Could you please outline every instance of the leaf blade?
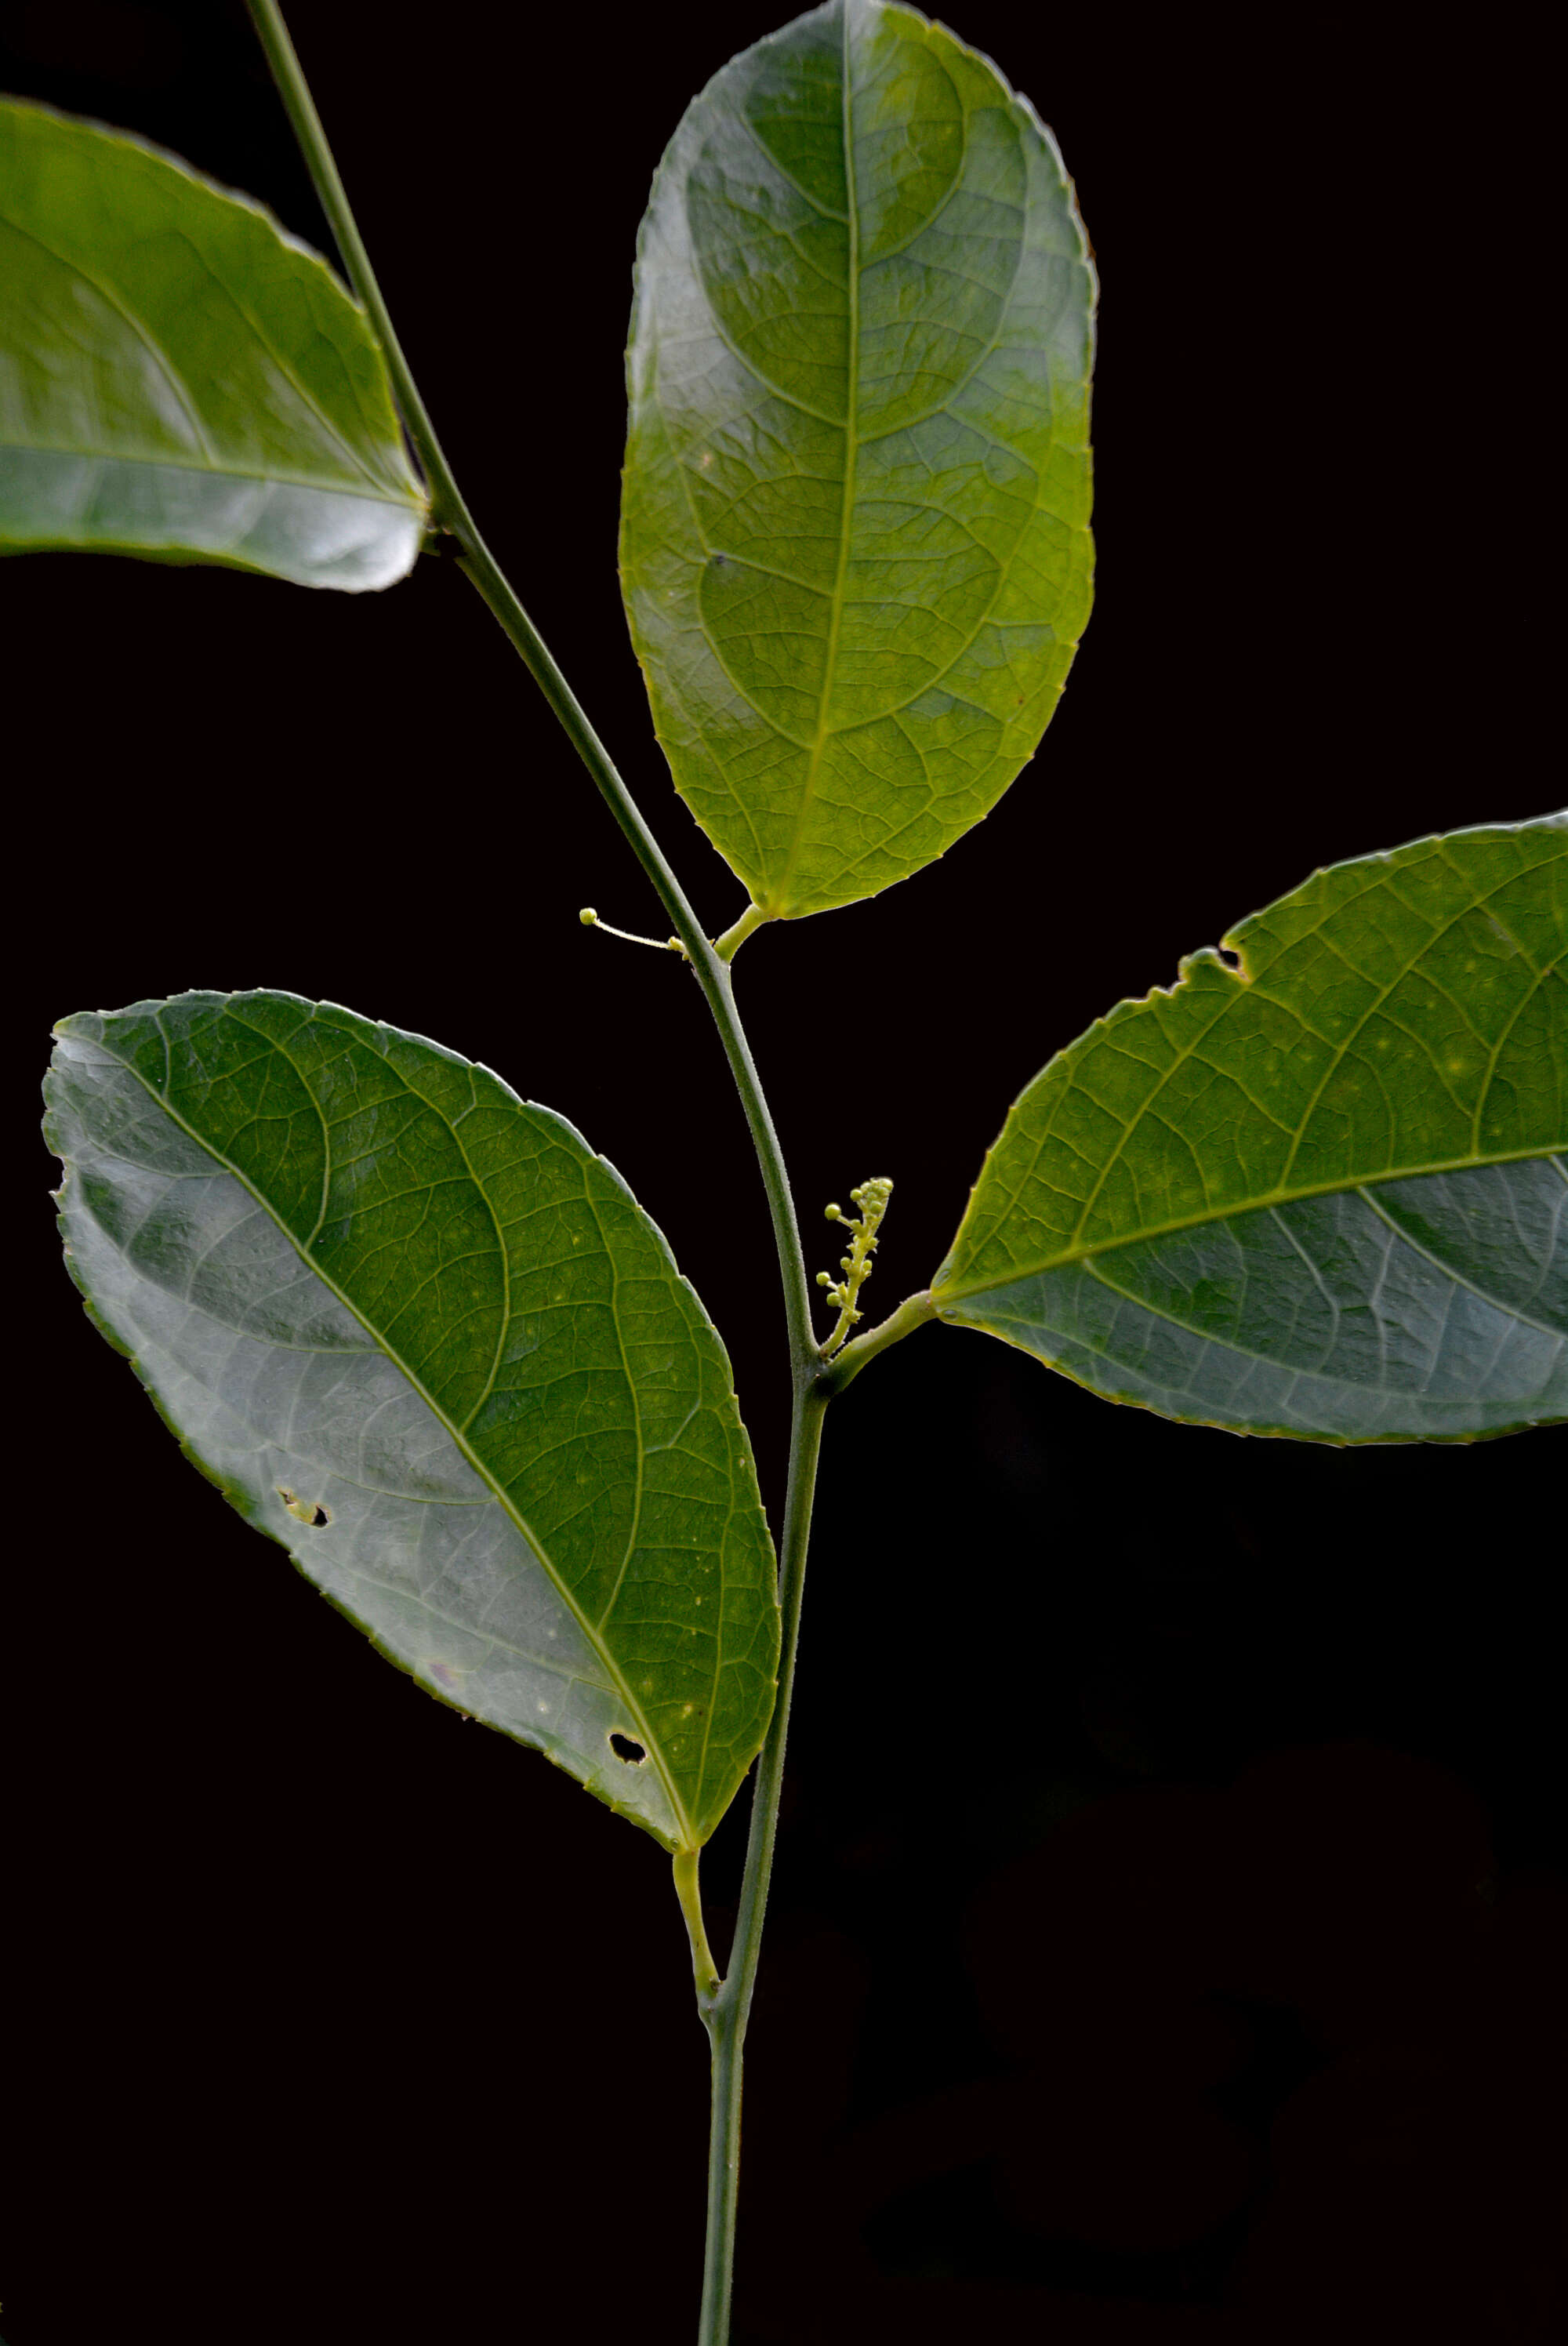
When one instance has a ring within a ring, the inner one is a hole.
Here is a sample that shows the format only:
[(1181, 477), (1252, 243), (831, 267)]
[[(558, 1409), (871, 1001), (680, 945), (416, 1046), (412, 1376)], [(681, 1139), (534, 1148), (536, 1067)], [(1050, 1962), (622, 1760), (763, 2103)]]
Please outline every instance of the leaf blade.
[(736, 59), (693, 104), (663, 161), (639, 240), (622, 536), (623, 586), (634, 641), (677, 789), (768, 918), (796, 917), (868, 896), (929, 863), (988, 811), (1039, 743), (1088, 613), (1091, 564), (1087, 417), (1094, 279), (1070, 188), (1050, 135), (985, 61), (911, 10), (835, 0)]
[(1003, 1335), (1098, 1390), (1193, 1422), (1337, 1440), (1467, 1438), (1541, 1422), (1568, 1407), (1568, 1296), (1561, 1239), (1568, 1122), (1568, 815), (1429, 840), (1325, 872), (1228, 934), (1237, 971), (1209, 952), (1188, 957), (1176, 987), (1118, 1006), (1026, 1086), (990, 1155), (933, 1293), (940, 1316)]
[(419, 553), (426, 504), (402, 443), (385, 366), (363, 313), (324, 262), (256, 206), (142, 141), (35, 106), (0, 99), (0, 551), (67, 547), (221, 563), (309, 584), (358, 591), (383, 586), (404, 576)]
[[(428, 1689), (540, 1749), (673, 1848), (706, 1840), (759, 1744), (770, 1707), (779, 1626), (769, 1545), (722, 1346), (656, 1230), (616, 1176), (561, 1118), (516, 1100), (495, 1077), (420, 1039), (285, 995), (194, 996), (64, 1024), (51, 1087), (51, 1143), (67, 1162), (62, 1212), (74, 1278), (205, 1472)], [(644, 1748), (646, 1766), (617, 1757), (615, 1735)]]

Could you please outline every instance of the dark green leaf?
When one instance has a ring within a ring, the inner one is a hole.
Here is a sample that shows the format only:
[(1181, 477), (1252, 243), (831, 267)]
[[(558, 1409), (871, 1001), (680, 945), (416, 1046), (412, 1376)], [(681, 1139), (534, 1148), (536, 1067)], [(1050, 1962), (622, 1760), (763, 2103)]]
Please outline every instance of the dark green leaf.
[(385, 586), (407, 573), (419, 550), (426, 507), (400, 437), (384, 363), (363, 314), (329, 268), (260, 209), (137, 140), (31, 106), (0, 101), (0, 550), (74, 547), (230, 564), (311, 585), (355, 589)]
[(64, 1022), (49, 1086), (51, 1144), (66, 1163), (61, 1216), (72, 1272), (101, 1329), (125, 1352), (191, 1457), (379, 1646), (438, 1696), (538, 1748), (671, 1847), (706, 1841), (759, 1748), (772, 1705), (779, 1632), (772, 1553), (723, 1347), (653, 1223), (568, 1123), (514, 1096), (494, 1075), (417, 1037), (285, 994), (188, 995)]
[(1324, 871), (1227, 936), (1240, 970), (1207, 950), (1185, 961), (1176, 987), (1122, 1004), (1047, 1066), (1014, 1105), (932, 1291), (942, 1318), (1002, 1334), (1101, 1392), (1197, 1423), (1344, 1441), (1475, 1436), (1530, 1425), (1568, 1410), (1568, 814), (1529, 824), (1464, 831)]
[(622, 574), (633, 635), (677, 788), (768, 918), (798, 916), (871, 895), (932, 862), (987, 812), (1035, 750), (1059, 694), (1090, 604), (1088, 405), (1094, 279), (1070, 188), (1052, 137), (986, 61), (912, 10), (835, 0), (735, 59), (691, 106), (663, 161), (640, 238), (629, 372), (630, 427), (623, 512)]

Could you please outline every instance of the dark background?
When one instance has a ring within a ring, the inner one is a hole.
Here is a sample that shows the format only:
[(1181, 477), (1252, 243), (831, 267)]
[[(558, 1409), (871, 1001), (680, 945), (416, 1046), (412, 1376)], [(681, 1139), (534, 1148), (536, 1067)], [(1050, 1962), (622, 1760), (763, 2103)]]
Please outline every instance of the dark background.
[[(929, 1329), (876, 1365), (830, 1420), (776, 1888), (752, 2040), (736, 2346), (850, 2341), (1547, 2341), (1568, 2303), (1554, 2215), (1567, 1939), (1561, 1640), (1564, 1438), (1350, 1453), (1183, 1428), (1098, 1401), (994, 1341)], [(872, 1172), (897, 1179), (873, 1305), (928, 1281), (1011, 1097), (1054, 1048), (1320, 863), (1553, 803), (1532, 682), (1548, 638), (1535, 574), (1544, 67), (1522, 16), (1492, 10), (1452, 46), (1432, 12), (1060, 11), (968, 0), (958, 20), (1054, 124), (1103, 270), (1098, 610), (1044, 751), (983, 829), (877, 903), (769, 932), (743, 950), (737, 985), (794, 1171), (814, 1270), (840, 1251), (817, 1211)], [(504, 2338), (686, 2341), (699, 2285), (706, 2058), (664, 1854), (535, 1758), (422, 1697), (188, 1469), (53, 1260), (40, 1151), (19, 1209), (40, 1284), (11, 1352), (41, 1410), (10, 1474), (5, 2337), (14, 2346)], [(724, 1331), (772, 1502), (786, 1418), (783, 1332), (761, 1193), (715, 1038), (687, 973), (578, 927), (577, 906), (662, 934), (659, 909), (510, 649), (450, 564), (361, 598), (197, 568), (36, 556), (0, 568), (12, 803), (34, 839), (12, 862), (11, 919), (34, 923), (18, 1039), (40, 1066), (54, 1017), (191, 986), (281, 985), (433, 1035), (571, 1117), (636, 1186)], [(400, 329), (461, 481), (716, 932), (743, 898), (667, 788), (618, 608), (614, 551), (631, 247), (653, 165), (693, 89), (779, 17), (780, 0), (667, 13), (298, 0), (292, 23)], [(321, 244), (326, 234), (238, 5), (6, 6), (0, 83), (161, 140)], [(707, 1861), (718, 1910), (738, 1882), (744, 1800)]]

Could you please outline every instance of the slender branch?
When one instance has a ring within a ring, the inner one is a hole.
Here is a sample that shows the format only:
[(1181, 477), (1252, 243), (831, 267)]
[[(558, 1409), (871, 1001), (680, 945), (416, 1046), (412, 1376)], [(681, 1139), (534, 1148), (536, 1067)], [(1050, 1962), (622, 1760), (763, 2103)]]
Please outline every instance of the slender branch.
[(313, 99), (276, 0), (247, 0), (250, 16), (355, 292), (369, 317), (388, 365), (403, 418), (417, 449), (432, 489), (433, 519), (438, 526), (453, 526), (468, 515), (399, 342), (361, 236)]
[(728, 968), (714, 949), (606, 750), (507, 579), (488, 550), (457, 487), (399, 343), (277, 0), (249, 0), (250, 13), (355, 291), (364, 307), (385, 354), (403, 415), (432, 485), (433, 514), (463, 547), (460, 564), (523, 658), (573, 744), (663, 904), (698, 978), (721, 1037), (750, 1127), (771, 1215), (783, 1288), (791, 1355), (797, 1378), (816, 1355), (805, 1267), (781, 1151), (734, 1003)]
[(685, 956), (685, 950), (677, 938), (661, 939), (646, 937), (625, 930), (601, 920), (595, 908), (585, 907), (579, 912), (579, 921), (582, 925), (598, 930), (623, 942), (629, 942), (661, 953), (677, 952)]
[(712, 2042), (712, 2107), (704, 2289), (697, 2346), (724, 2346), (728, 2340), (736, 2223), (744, 2042), (759, 1961), (762, 1932), (772, 1867), (796, 1661), (817, 1465), (827, 1399), (813, 1384), (802, 1382), (796, 1390), (780, 1566), (780, 1600), (783, 1617), (779, 1695), (757, 1767), (748, 1851), (728, 1974), (716, 1996), (699, 2004)]
[(696, 974), (720, 1034), (752, 1136), (771, 1215), (784, 1297), (791, 1357), (797, 1374), (816, 1352), (805, 1266), (794, 1206), (778, 1138), (735, 1004), (730, 969), (718, 957), (603, 745), (515, 595), (476, 532), (457, 532), (466, 548), (458, 566), (471, 578), (545, 693), (665, 907)]

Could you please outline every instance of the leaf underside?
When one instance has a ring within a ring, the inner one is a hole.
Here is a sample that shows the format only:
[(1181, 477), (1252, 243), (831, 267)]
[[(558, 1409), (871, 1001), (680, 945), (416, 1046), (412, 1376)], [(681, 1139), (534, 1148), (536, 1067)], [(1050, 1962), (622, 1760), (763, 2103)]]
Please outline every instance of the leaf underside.
[(768, 917), (796, 917), (871, 895), (934, 860), (988, 811), (1034, 751), (1059, 695), (1090, 605), (1088, 402), (1095, 280), (1071, 190), (1052, 137), (986, 61), (910, 9), (835, 0), (736, 58), (692, 104), (662, 162), (640, 238), (628, 372), (630, 414), (620, 555), (628, 618), (677, 788)]
[(403, 448), (384, 364), (362, 311), (321, 258), (285, 234), (267, 212), (134, 138), (32, 106), (0, 100), (0, 551), (66, 547), (224, 563), (310, 585), (356, 590), (385, 586), (406, 574), (419, 552), (426, 505)]
[(440, 1698), (537, 1748), (671, 1848), (706, 1841), (759, 1749), (773, 1700), (779, 1630), (772, 1552), (724, 1348), (653, 1223), (567, 1122), (516, 1097), (493, 1074), (418, 1037), (283, 994), (193, 994), (63, 1022), (48, 1086), (50, 1143), (66, 1163), (60, 1213), (71, 1271), (101, 1330), (126, 1352), (189, 1455), (382, 1649)]
[(1010, 1111), (932, 1292), (941, 1318), (1003, 1336), (1100, 1392), (1194, 1423), (1345, 1442), (1476, 1438), (1568, 1414), (1568, 815), (1455, 834), (1331, 868), (1227, 936), (1239, 970), (1207, 950), (1185, 960), (1176, 986), (1119, 1006), (1048, 1065)]

